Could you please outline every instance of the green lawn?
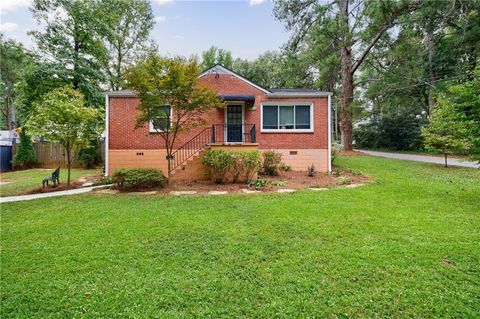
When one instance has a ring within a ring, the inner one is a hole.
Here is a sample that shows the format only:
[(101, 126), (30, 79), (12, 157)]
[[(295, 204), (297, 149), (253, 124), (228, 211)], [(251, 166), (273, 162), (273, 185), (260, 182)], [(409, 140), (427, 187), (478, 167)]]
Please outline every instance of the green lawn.
[[(21, 194), (37, 188), (42, 188), (42, 181), (45, 176), (49, 176), (55, 169), (30, 169), (28, 170), (24, 170), (5, 173), (1, 173), (1, 182), (9, 182), (0, 185), (0, 196), (9, 196)], [(83, 176), (95, 174), (96, 170), (76, 169), (71, 169), (71, 180), (73, 181)], [(60, 182), (63, 184), (67, 182), (67, 169), (61, 169), (60, 178)]]
[(353, 189), (338, 189), (321, 192), (304, 191), (292, 194), (173, 197), (129, 195), (83, 195), (4, 204), (1, 213), (1, 317), (33, 318), (99, 318), (370, 318), (480, 318), (480, 171), (472, 169), (449, 168), (428, 164), (369, 157), (343, 157), (337, 162), (376, 178), (369, 186)]

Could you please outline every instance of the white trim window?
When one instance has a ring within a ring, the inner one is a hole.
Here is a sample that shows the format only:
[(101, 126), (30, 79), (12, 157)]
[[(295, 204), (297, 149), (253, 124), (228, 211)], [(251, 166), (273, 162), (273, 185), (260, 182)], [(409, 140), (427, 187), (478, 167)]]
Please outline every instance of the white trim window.
[(293, 102), (291, 103), (274, 103), (262, 104), (261, 117), (261, 132), (314, 132), (313, 113), (313, 103), (297, 102)]
[(157, 118), (149, 122), (149, 131), (152, 132), (161, 132), (165, 131), (165, 128), (170, 127), (172, 123), (171, 124), (172, 116), (171, 106), (169, 105), (164, 105), (160, 108), (159, 112), (161, 112)]

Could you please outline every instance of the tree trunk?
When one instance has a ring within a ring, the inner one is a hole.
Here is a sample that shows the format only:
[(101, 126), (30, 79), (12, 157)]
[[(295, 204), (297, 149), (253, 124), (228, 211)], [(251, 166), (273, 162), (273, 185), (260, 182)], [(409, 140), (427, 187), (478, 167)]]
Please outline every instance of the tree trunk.
[(433, 61), (435, 53), (435, 47), (433, 31), (429, 28), (426, 33), (426, 44), (428, 52), (429, 75), (429, 84), (430, 84), (428, 96), (428, 114), (430, 114), (436, 102), (434, 96), (434, 92), (436, 85), (436, 75), (434, 67), (434, 63)]
[(169, 151), (167, 151), (167, 159), (168, 169), (167, 178), (168, 178), (166, 183), (169, 184), (170, 184), (171, 178), (172, 177), (171, 174), (171, 162), (172, 160), (171, 155)]
[(351, 49), (348, 47), (344, 47), (341, 54), (342, 68), (341, 67), (342, 88), (341, 109), (340, 116), (341, 142), (345, 150), (349, 151), (353, 149), (352, 143), (353, 141), (352, 134), (352, 130), (351, 111), (350, 109), (353, 98), (353, 75), (351, 72)]
[(352, 150), (352, 127), (350, 106), (353, 99), (353, 88), (352, 55), (352, 51), (350, 33), (348, 5), (349, 1), (347, 0), (342, 0), (339, 5), (340, 11), (342, 18), (342, 24), (343, 34), (342, 38), (343, 42), (341, 50), (341, 70), (342, 90), (340, 119), (341, 141), (345, 150)]
[(71, 152), (69, 148), (66, 149), (67, 157), (67, 185), (70, 185), (71, 173), (71, 161), (70, 152)]
[(445, 152), (444, 157), (444, 161), (445, 159), (444, 166), (444, 167), (448, 167), (447, 162), (447, 155)]

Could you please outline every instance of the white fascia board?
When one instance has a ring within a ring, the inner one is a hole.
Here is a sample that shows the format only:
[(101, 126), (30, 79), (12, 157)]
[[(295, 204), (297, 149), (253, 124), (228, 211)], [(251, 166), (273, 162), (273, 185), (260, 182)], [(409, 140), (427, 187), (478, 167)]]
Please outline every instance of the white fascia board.
[(329, 97), (334, 93), (330, 92), (307, 92), (303, 93), (299, 92), (275, 92), (273, 93), (269, 93), (268, 92), (267, 97), (272, 98), (312, 98), (325, 97)]

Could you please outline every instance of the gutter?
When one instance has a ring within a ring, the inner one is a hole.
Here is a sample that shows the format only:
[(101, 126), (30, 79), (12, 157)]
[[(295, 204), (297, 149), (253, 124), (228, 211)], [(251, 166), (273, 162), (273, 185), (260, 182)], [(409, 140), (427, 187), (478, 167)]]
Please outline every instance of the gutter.
[(303, 92), (305, 93), (297, 92), (275, 92), (273, 93), (266, 93), (267, 97), (272, 98), (310, 98), (325, 97), (329, 97), (333, 95), (333, 93), (331, 92)]
[(128, 90), (124, 90), (122, 91), (112, 91), (104, 92), (104, 93), (107, 97), (109, 96), (126, 97), (136, 97), (136, 96), (135, 92)]

